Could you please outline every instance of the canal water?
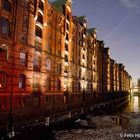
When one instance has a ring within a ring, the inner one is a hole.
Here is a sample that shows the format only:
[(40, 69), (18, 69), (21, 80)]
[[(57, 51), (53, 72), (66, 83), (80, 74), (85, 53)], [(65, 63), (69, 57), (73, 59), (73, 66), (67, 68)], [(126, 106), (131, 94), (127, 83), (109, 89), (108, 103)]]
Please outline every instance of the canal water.
[[(106, 114), (107, 115), (92, 115), (75, 120), (77, 121), (71, 122), (66, 122), (62, 124), (57, 125), (48, 128), (44, 125), (40, 127), (37, 127), (29, 128), (25, 130), (21, 133), (21, 132), (17, 133), (16, 131), (16, 137), (13, 139), (18, 140), (32, 139), (37, 140), (130, 140), (140, 140), (140, 96), (131, 96), (130, 99), (129, 103), (125, 106), (121, 108), (116, 112), (110, 115)], [(0, 140), (4, 140), (6, 138), (1, 138)]]
[[(117, 111), (110, 115), (90, 116), (90, 119), (84, 120), (79, 121), (82, 126), (82, 127), (78, 129), (76, 128), (72, 130), (63, 130), (55, 132), (56, 136), (55, 138), (58, 140), (86, 140), (130, 140), (140, 140), (140, 96), (131, 96), (129, 99), (129, 103), (128, 103)], [(87, 127), (87, 129), (82, 129), (83, 126), (96, 126), (95, 130), (91, 128), (91, 129)]]
[(135, 138), (136, 139), (140, 139), (140, 96), (132, 96), (130, 101), (127, 107), (125, 108), (124, 109), (124, 113), (122, 114), (128, 118), (128, 122), (124, 125), (122, 126), (124, 130), (124, 132), (127, 132), (123, 134), (125, 138), (126, 137), (131, 138), (131, 139)]

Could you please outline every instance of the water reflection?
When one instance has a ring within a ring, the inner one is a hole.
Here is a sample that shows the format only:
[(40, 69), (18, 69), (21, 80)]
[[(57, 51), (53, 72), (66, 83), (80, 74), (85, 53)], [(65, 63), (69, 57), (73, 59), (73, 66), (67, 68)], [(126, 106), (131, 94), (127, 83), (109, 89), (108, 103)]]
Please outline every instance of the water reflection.
[(119, 116), (112, 117), (113, 121), (118, 125), (126, 125), (124, 124), (128, 123), (129, 119), (125, 116), (121, 116), (123, 115)]
[(130, 100), (127, 106), (126, 108), (125, 106), (124, 112), (128, 113), (132, 112), (135, 113), (133, 112), (138, 113), (140, 112), (140, 96), (131, 96)]
[(137, 133), (135, 132), (140, 132), (140, 96), (132, 96), (128, 105), (125, 109), (123, 114), (125, 114), (129, 119), (128, 123), (124, 126), (125, 131), (128, 132), (133, 132)]
[(134, 103), (133, 104), (134, 112), (139, 112), (139, 100), (138, 96), (134, 96)]

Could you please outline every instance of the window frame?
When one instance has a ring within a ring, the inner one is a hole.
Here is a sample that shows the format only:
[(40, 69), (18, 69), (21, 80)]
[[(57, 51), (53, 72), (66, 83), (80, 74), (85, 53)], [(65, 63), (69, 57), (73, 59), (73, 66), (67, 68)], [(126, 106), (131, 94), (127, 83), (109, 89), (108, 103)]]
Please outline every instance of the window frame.
[(7, 36), (10, 36), (10, 23), (8, 19), (4, 17), (0, 17), (0, 33), (1, 33)]
[(19, 88), (20, 89), (25, 89), (26, 85), (26, 75), (24, 74), (20, 74), (19, 77), (19, 86), (18, 84)]
[(11, 2), (8, 0), (3, 0), (3, 9), (10, 13), (12, 8)]
[[(7, 87), (7, 73), (4, 71), (0, 71), (0, 77), (3, 77), (1, 78), (0, 79), (0, 89), (6, 89)], [(3, 79), (2, 80), (2, 78), (3, 78)]]
[[(20, 51), (19, 56), (19, 63), (22, 65), (27, 66), (27, 56), (28, 56), (26, 52), (22, 51)], [(24, 57), (23, 59), (23, 55), (25, 55)]]
[(41, 24), (43, 24), (43, 16), (39, 11), (38, 14), (37, 21)]
[[(0, 54), (2, 54), (2, 57), (0, 57), (0, 61), (7, 61), (7, 50), (4, 49), (0, 47)], [(3, 53), (4, 53), (4, 54), (3, 55)]]
[(40, 71), (41, 69), (41, 54), (39, 53), (38, 55), (38, 52), (34, 54), (33, 65), (33, 70), (36, 71)]
[(37, 37), (42, 38), (43, 34), (42, 36), (42, 28), (40, 28), (40, 27), (36, 25), (35, 30), (35, 34)]

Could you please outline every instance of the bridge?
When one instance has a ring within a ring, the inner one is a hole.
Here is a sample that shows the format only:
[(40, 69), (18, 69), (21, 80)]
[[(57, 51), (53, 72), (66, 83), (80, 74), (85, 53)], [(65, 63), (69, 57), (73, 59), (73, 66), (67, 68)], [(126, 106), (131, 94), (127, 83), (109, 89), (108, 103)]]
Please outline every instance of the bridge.
[(140, 96), (140, 85), (133, 85), (131, 89), (130, 87), (131, 93), (135, 96)]

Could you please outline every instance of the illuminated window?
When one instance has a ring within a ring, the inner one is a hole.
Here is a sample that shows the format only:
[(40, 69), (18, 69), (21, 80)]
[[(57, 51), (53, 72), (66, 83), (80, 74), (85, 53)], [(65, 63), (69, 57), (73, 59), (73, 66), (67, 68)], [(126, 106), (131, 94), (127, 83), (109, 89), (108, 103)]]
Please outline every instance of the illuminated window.
[(69, 30), (69, 25), (70, 24), (66, 23), (66, 29)]
[(46, 68), (47, 70), (51, 70), (51, 60), (48, 58), (46, 61)]
[(21, 89), (25, 89), (26, 76), (24, 74), (20, 74), (19, 81), (19, 88)]
[(68, 51), (68, 45), (69, 44), (65, 43), (65, 50)]
[(0, 61), (6, 61), (7, 59), (7, 51), (1, 48), (0, 49)]
[(83, 53), (83, 59), (85, 59), (85, 55)]
[(11, 2), (10, 4), (9, 0), (4, 0), (3, 3), (3, 9), (9, 12), (11, 12)]
[(34, 75), (33, 78), (33, 93), (37, 93), (37, 94), (41, 92), (41, 79), (40, 75)]
[(35, 35), (41, 38), (42, 38), (42, 29), (38, 26), (36, 26)]
[(47, 90), (51, 90), (51, 79), (49, 78), (47, 78)]
[(61, 82), (59, 78), (57, 81), (57, 90), (61, 90)]
[(68, 57), (65, 53), (65, 62), (68, 62)]
[(27, 54), (24, 52), (20, 52), (20, 57), (19, 58), (20, 64), (25, 65), (27, 64)]
[(42, 24), (43, 24), (43, 17), (41, 13), (38, 13), (38, 16), (37, 21)]
[(67, 19), (69, 22), (70, 17), (68, 13), (67, 15)]
[(9, 20), (7, 18), (1, 17), (0, 18), (0, 32), (8, 36), (9, 36), (10, 28)]
[(66, 40), (69, 40), (69, 36), (67, 32), (66, 35)]
[(6, 88), (7, 82), (7, 76), (6, 72), (0, 71), (0, 89), (2, 89)]
[(40, 71), (41, 65), (41, 59), (39, 54), (35, 53), (34, 59), (33, 62), (33, 67), (34, 71)]
[(43, 0), (39, 0), (39, 6), (38, 6), (43, 12), (44, 10), (44, 5), (42, 1)]
[(68, 73), (68, 66), (65, 66), (64, 69), (64, 73)]

